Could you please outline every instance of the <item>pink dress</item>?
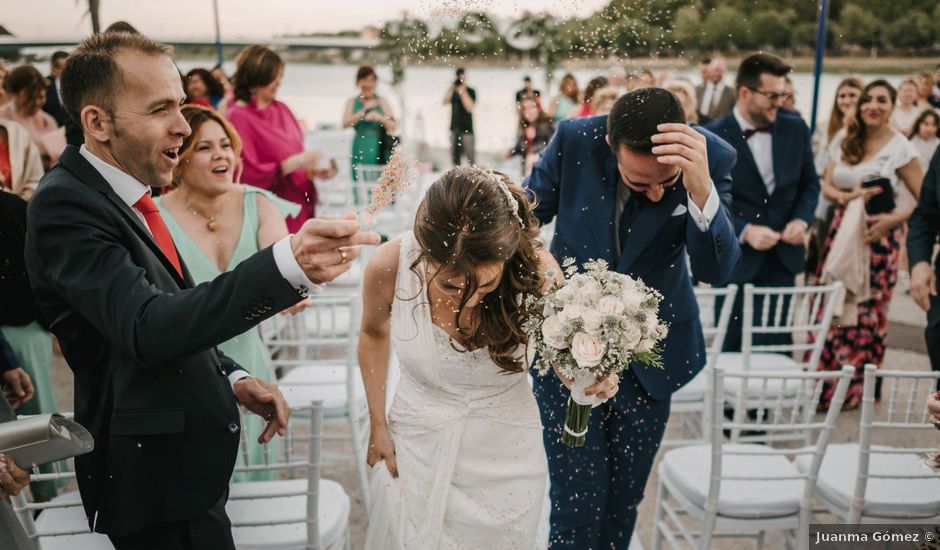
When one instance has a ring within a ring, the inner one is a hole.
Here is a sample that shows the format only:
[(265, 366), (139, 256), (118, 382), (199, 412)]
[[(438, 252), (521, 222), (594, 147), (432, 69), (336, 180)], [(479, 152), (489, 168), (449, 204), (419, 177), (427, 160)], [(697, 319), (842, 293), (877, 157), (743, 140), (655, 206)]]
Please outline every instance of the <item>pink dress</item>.
[(23, 126), (29, 133), (33, 141), (38, 147), (45, 163), (50, 167), (55, 164), (66, 146), (66, 141), (64, 129), (59, 127), (52, 116), (41, 110), (29, 117), (20, 116), (15, 107), (14, 102), (11, 101), (0, 107), (0, 118), (12, 120)]
[(317, 200), (317, 192), (313, 182), (302, 168), (288, 174), (281, 174), (280, 165), (285, 159), (304, 150), (304, 136), (293, 114), (285, 104), (276, 100), (266, 108), (260, 110), (253, 99), (247, 106), (232, 102), (227, 110), (226, 115), (239, 134), (243, 144), (242, 155), (243, 166), (242, 182), (274, 192), (277, 196), (299, 205), (301, 209), (297, 215), (286, 219), (288, 230), (295, 233), (306, 220), (314, 217)]

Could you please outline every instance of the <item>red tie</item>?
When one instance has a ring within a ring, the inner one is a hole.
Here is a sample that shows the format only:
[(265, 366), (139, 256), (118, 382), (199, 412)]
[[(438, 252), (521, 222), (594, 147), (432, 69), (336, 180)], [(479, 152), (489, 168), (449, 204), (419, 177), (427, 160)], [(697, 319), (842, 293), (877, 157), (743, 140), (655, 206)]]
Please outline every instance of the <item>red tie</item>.
[(170, 234), (159, 212), (159, 210), (149, 194), (144, 194), (133, 206), (142, 214), (156, 242), (164, 254), (176, 269), (178, 274), (182, 277), (182, 271), (180, 262)]

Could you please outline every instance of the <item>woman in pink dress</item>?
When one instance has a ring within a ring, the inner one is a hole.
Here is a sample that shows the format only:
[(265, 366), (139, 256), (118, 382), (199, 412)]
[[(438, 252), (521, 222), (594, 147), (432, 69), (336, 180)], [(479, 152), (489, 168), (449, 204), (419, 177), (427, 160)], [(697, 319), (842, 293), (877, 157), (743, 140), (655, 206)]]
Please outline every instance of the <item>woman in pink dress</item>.
[(46, 85), (44, 77), (36, 68), (29, 65), (22, 65), (12, 70), (6, 77), (3, 84), (6, 93), (13, 99), (0, 108), (0, 118), (12, 120), (18, 123), (28, 131), (33, 141), (39, 148), (44, 169), (48, 169), (55, 164), (66, 145), (64, 129), (59, 128), (54, 118), (42, 110), (46, 97)]
[(275, 98), (284, 72), (284, 62), (276, 53), (264, 46), (252, 45), (241, 52), (237, 59), (237, 68), (233, 78), (233, 102), (229, 103), (226, 115), (241, 137), (243, 145), (242, 158), (244, 170), (240, 181), (274, 192), (278, 196), (301, 206), (300, 213), (286, 219), (289, 231), (296, 232), (307, 219), (314, 218), (318, 195), (312, 177), (331, 178), (333, 171), (318, 169), (322, 155), (313, 151), (305, 151), (303, 131), (290, 109)]

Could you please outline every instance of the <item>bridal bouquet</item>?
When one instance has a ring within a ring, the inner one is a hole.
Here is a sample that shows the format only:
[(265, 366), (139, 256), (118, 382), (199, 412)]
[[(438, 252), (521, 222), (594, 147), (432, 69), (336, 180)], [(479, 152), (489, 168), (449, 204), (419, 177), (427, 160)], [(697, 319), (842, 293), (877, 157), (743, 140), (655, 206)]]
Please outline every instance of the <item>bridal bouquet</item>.
[(566, 281), (554, 285), (549, 293), (543, 296), (526, 296), (523, 302), (527, 317), (523, 327), (538, 355), (536, 366), (542, 376), (553, 366), (561, 374), (573, 380), (561, 442), (573, 447), (581, 447), (584, 443), (592, 407), (602, 403), (596, 396), (585, 396), (584, 390), (601, 378), (623, 372), (634, 362), (662, 368), (659, 345), (667, 333), (667, 326), (657, 317), (662, 296), (639, 280), (609, 270), (605, 260), (593, 260), (585, 264), (586, 272), (579, 273), (572, 258), (563, 263)]

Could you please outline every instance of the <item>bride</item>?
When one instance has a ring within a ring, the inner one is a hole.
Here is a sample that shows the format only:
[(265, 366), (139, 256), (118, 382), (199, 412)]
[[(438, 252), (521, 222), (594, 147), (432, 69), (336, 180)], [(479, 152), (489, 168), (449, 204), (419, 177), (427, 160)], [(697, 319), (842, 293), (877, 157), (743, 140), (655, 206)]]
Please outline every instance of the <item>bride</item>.
[[(368, 401), (371, 428), (368, 458), (372, 507), (366, 538), (366, 549), (397, 550), (475, 548), (534, 548), (545, 491), (547, 470), (539, 412), (527, 378), (526, 342), (518, 300), (519, 294), (544, 292), (552, 283), (544, 274), (561, 275), (555, 259), (536, 239), (539, 225), (524, 192), (503, 175), (473, 167), (451, 169), (432, 185), (418, 209), (413, 232), (378, 248), (365, 272), (359, 358)], [(391, 347), (401, 365), (401, 379), (386, 415), (386, 383)], [(615, 376), (592, 385), (588, 392), (607, 399), (618, 391)]]

